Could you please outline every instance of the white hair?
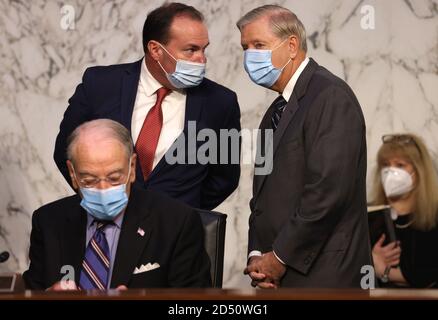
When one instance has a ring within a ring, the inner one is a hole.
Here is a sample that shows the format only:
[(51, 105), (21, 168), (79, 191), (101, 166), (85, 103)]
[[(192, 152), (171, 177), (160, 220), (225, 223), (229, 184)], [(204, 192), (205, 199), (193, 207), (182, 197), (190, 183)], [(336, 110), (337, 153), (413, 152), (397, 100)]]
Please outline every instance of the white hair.
[(283, 39), (292, 35), (296, 36), (299, 40), (301, 49), (305, 52), (307, 52), (306, 32), (304, 26), (295, 14), (288, 9), (277, 5), (265, 5), (254, 9), (245, 14), (242, 18), (240, 18), (236, 24), (239, 30), (242, 31), (243, 27), (252, 22), (260, 18), (268, 16), (272, 31), (278, 38)]
[(85, 134), (90, 129), (95, 128), (103, 129), (108, 136), (109, 137), (113, 138), (121, 143), (125, 147), (128, 158), (132, 156), (133, 152), (133, 144), (131, 136), (128, 130), (124, 126), (117, 122), (109, 119), (99, 119), (86, 122), (77, 127), (70, 135), (67, 140), (67, 159), (73, 162), (74, 154), (74, 148), (81, 134)]

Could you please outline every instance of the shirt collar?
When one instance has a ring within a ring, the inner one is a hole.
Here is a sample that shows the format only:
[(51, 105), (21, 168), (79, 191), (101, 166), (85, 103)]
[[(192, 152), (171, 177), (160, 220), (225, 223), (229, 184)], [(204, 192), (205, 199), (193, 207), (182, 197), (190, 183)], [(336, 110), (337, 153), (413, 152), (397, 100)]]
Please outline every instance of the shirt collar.
[[(117, 218), (113, 221), (114, 225), (120, 229), (121, 229), (122, 224), (124, 216), (124, 213), (120, 214), (119, 214)], [(88, 213), (87, 214), (87, 229), (89, 229), (91, 228), (93, 224), (96, 219), (96, 218), (92, 216)]]
[(297, 81), (299, 77), (307, 65), (309, 61), (309, 57), (306, 57), (301, 63), (287, 84), (282, 94), (283, 97), (288, 103), (291, 96)]
[(142, 61), (141, 66), (140, 81), (144, 91), (147, 96), (149, 97), (155, 94), (157, 90), (163, 87), (152, 75), (148, 69), (145, 62), (145, 58), (143, 58)]

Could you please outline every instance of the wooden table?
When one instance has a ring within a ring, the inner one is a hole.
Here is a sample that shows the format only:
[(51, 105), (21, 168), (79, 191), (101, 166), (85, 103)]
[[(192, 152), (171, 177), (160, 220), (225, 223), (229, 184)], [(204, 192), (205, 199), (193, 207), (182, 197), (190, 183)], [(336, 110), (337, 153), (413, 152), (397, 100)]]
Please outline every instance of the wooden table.
[(167, 300), (178, 300), (189, 301), (193, 300), (204, 301), (230, 301), (241, 300), (250, 301), (299, 300), (438, 300), (438, 289), (377, 289), (373, 290), (333, 289), (281, 289), (268, 291), (255, 289), (182, 289), (147, 289), (143, 290), (136, 290), (118, 291), (112, 290), (105, 292), (55, 292), (33, 291), (25, 291), (22, 293), (4, 294), (0, 294), (0, 300)]

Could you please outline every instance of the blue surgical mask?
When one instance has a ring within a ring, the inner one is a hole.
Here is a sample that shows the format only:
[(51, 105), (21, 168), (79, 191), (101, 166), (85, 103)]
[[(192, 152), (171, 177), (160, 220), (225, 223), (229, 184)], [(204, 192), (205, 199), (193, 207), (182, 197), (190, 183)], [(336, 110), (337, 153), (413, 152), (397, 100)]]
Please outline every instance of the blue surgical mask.
[(129, 169), (126, 183), (105, 189), (79, 187), (82, 195), (82, 200), (80, 204), (90, 215), (99, 220), (114, 220), (124, 209), (128, 202), (128, 197), (126, 192), (126, 188), (130, 178), (131, 166), (131, 158), (129, 164)]
[(257, 84), (267, 88), (271, 88), (279, 78), (282, 72), (286, 66), (290, 63), (291, 59), (281, 68), (277, 68), (273, 66), (272, 61), (272, 52), (281, 46), (287, 39), (286, 39), (272, 50), (267, 50), (249, 49), (245, 50), (244, 57), (244, 66), (246, 71), (253, 82)]
[(160, 45), (176, 62), (176, 67), (174, 73), (168, 73), (163, 67), (159, 61), (157, 62), (165, 73), (168, 80), (172, 85), (174, 87), (178, 89), (182, 89), (194, 87), (200, 85), (205, 76), (206, 63), (198, 63), (177, 59), (166, 49), (160, 43)]
[(116, 186), (107, 189), (85, 188), (80, 188), (83, 197), (80, 204), (90, 215), (99, 220), (114, 220), (117, 216), (126, 206), (128, 202), (128, 199), (126, 191), (126, 184)]

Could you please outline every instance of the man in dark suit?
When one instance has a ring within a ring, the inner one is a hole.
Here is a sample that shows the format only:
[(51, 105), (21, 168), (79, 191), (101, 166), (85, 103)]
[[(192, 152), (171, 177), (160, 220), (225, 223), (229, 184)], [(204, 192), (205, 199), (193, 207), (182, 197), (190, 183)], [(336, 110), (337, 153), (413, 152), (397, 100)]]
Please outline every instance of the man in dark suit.
[[(146, 19), (143, 30), (143, 46), (146, 54), (143, 60), (132, 63), (102, 67), (93, 67), (86, 70), (82, 81), (69, 101), (69, 105), (64, 115), (56, 141), (54, 156), (55, 162), (67, 181), (71, 184), (66, 165), (66, 138), (80, 123), (100, 118), (107, 118), (120, 122), (131, 132), (139, 162), (137, 169), (137, 184), (144, 188), (150, 188), (164, 193), (197, 208), (213, 209), (226, 199), (237, 187), (240, 175), (239, 162), (221, 161), (219, 153), (206, 164), (198, 161), (197, 152), (202, 143), (190, 134), (190, 126), (196, 125), (195, 136), (201, 129), (212, 129), (218, 136), (221, 129), (230, 130), (235, 129), (240, 132), (240, 112), (236, 94), (230, 90), (214, 82), (204, 78), (206, 61), (205, 50), (209, 43), (208, 33), (201, 13), (193, 7), (177, 3), (170, 3), (158, 8), (151, 12)], [(174, 164), (166, 160), (166, 153), (184, 160)], [(177, 138), (185, 138), (184, 151), (175, 147)], [(228, 155), (233, 151), (230, 145)], [(190, 145), (194, 145), (194, 150), (190, 150)]]
[(193, 209), (178, 201), (161, 194), (131, 185), (135, 180), (136, 157), (134, 153), (129, 131), (119, 123), (105, 118), (84, 123), (73, 132), (67, 146), (68, 159), (67, 164), (74, 188), (78, 190), (78, 194), (48, 204), (35, 211), (32, 221), (30, 252), (30, 267), (23, 275), (27, 287), (31, 289), (45, 289), (54, 290), (77, 289), (88, 290), (92, 289), (170, 287), (207, 287), (211, 285), (209, 259), (204, 248), (203, 227), (199, 216)]
[[(262, 137), (265, 145), (271, 144), (272, 173), (254, 176), (253, 197), (250, 203), (251, 213), (249, 222), (248, 265), (244, 272), (252, 278), (252, 285), (263, 288), (286, 287), (361, 287), (361, 267), (371, 264), (366, 211), (366, 147), (364, 118), (359, 104), (354, 94), (347, 84), (311, 59), (306, 57), (306, 38), (304, 26), (290, 10), (279, 6), (267, 5), (253, 10), (240, 19), (237, 25), (241, 33), (241, 41), (245, 54), (245, 68), (253, 82), (280, 93), (261, 121)], [(267, 130), (273, 130), (273, 138), (269, 142)]]

